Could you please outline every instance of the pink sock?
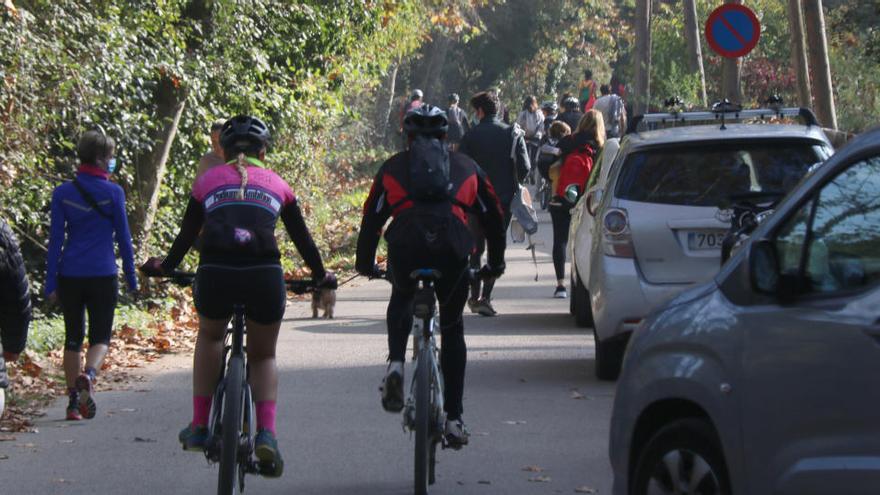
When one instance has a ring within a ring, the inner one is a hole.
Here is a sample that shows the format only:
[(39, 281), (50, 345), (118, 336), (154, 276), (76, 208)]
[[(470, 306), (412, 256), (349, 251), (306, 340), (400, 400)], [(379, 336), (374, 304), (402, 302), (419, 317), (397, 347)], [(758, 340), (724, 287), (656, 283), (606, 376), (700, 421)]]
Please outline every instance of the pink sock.
[(264, 401), (259, 401), (255, 402), (256, 414), (257, 429), (266, 429), (275, 434), (276, 406), (276, 401), (272, 400), (268, 400)]
[(192, 426), (207, 426), (211, 408), (212, 396), (193, 396), (193, 415)]

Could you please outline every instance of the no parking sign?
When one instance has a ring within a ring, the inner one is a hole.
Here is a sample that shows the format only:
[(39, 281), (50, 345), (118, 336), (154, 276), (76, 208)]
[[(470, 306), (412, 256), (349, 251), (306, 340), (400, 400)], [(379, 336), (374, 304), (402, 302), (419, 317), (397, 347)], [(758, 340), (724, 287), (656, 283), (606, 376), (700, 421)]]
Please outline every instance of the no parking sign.
[(705, 35), (709, 45), (715, 52), (724, 57), (731, 58), (741, 57), (747, 54), (757, 45), (760, 35), (760, 23), (754, 12), (749, 8), (739, 4), (727, 4), (719, 7), (710, 14), (705, 26)]

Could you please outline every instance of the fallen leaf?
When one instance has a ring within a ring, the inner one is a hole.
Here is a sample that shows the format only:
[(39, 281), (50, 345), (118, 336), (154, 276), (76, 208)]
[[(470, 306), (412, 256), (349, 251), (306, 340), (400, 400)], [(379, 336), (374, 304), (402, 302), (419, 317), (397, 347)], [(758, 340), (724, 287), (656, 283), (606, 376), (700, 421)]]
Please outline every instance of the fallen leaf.
[(133, 408), (123, 408), (118, 410), (121, 412), (134, 412), (138, 410), (134, 408)]
[(521, 468), (522, 471), (533, 472), (542, 472), (545, 470), (544, 469), (536, 465), (529, 465)]
[(5, 441), (15, 441), (17, 438), (13, 435), (0, 435), (0, 442)]
[(491, 485), (491, 481), (487, 480), (480, 480), (479, 479), (478, 484)]
[(551, 478), (548, 476), (542, 475), (538, 475), (540, 476), (536, 476), (528, 478), (529, 483), (530, 482), (539, 482), (543, 483), (550, 482)]
[(587, 397), (581, 393), (577, 390), (572, 390), (570, 396), (571, 399), (579, 400), (583, 400)]
[(9, 456), (5, 454), (0, 454), (0, 460), (8, 460), (9, 458)]
[(506, 420), (508, 421), (503, 421), (503, 424), (510, 425), (521, 425), (526, 424), (526, 421), (522, 420)]
[(595, 494), (599, 492), (595, 489), (591, 487), (587, 486), (581, 486), (574, 489), (575, 493), (578, 493)]
[(71, 439), (67, 439), (63, 440), (59, 440), (59, 443), (66, 444), (71, 444), (75, 443), (75, 440)]
[(134, 442), (153, 443), (158, 442), (154, 439), (139, 437), (134, 437)]

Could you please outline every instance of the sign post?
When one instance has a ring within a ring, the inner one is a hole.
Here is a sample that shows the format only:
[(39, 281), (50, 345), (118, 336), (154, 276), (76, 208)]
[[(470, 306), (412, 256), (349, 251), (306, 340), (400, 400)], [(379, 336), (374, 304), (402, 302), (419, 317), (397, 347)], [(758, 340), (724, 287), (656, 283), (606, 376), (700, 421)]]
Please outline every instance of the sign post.
[(725, 4), (715, 9), (710, 15), (705, 25), (705, 35), (710, 48), (724, 58), (738, 58), (746, 55), (757, 45), (760, 35), (760, 22), (754, 12), (747, 7), (740, 4)]

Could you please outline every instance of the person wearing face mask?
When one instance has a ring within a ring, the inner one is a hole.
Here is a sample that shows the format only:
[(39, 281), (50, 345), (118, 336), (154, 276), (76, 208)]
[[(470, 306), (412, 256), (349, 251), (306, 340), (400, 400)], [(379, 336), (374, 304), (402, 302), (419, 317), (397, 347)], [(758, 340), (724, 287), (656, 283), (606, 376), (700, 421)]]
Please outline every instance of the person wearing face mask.
[[(114, 251), (114, 238), (117, 243), (129, 292), (135, 292), (137, 287), (131, 239), (122, 187), (108, 180), (116, 168), (115, 141), (100, 130), (89, 130), (82, 135), (77, 146), (77, 153), (80, 163), (75, 179), (56, 187), (52, 194), (50, 234), (48, 247), (45, 292), (49, 301), (61, 303), (65, 323), (65, 347), (63, 365), (70, 400), (66, 412), (68, 420), (92, 419), (95, 415), (94, 383), (109, 347), (118, 290), (116, 257)], [(89, 344), (84, 368), (80, 368), (82, 346), (86, 332), (85, 313), (88, 312), (88, 330)]]

